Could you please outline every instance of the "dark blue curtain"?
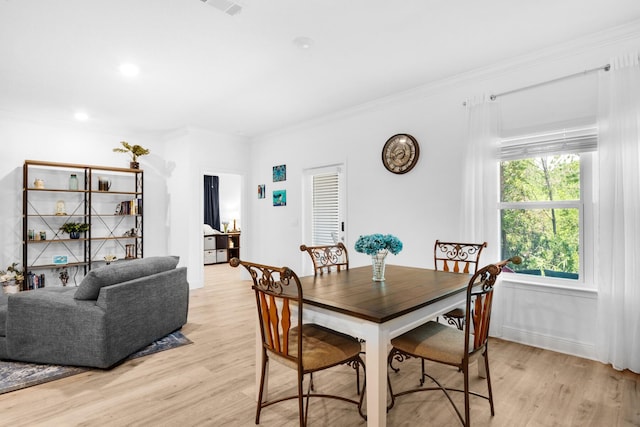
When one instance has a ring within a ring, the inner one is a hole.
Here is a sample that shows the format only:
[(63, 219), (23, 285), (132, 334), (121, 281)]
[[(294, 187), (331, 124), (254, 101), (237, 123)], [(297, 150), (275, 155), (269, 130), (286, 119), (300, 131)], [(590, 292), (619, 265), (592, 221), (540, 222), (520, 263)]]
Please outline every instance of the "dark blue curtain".
[(209, 225), (216, 230), (220, 230), (219, 196), (219, 180), (218, 176), (210, 176), (204, 175), (204, 223)]

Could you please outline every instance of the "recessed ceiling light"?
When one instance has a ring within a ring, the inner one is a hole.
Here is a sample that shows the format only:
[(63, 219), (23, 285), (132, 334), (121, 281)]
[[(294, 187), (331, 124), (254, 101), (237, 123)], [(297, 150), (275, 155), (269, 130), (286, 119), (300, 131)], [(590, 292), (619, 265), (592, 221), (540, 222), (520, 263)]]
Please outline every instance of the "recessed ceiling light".
[(88, 114), (87, 114), (83, 112), (76, 112), (74, 116), (76, 120), (80, 121), (84, 121), (88, 120), (89, 117)]
[(138, 75), (139, 73), (139, 69), (136, 65), (129, 63), (125, 63), (120, 65), (119, 69), (122, 74), (128, 77), (133, 77)]
[(304, 50), (310, 49), (314, 44), (314, 40), (308, 37), (301, 36), (293, 39), (293, 44), (297, 47)]

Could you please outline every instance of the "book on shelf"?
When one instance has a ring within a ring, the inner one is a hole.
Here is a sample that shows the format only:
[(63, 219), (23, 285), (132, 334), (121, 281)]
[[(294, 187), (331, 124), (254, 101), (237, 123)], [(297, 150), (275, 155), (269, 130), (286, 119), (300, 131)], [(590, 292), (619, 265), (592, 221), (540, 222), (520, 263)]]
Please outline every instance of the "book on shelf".
[(116, 208), (116, 214), (123, 215), (142, 215), (142, 211), (143, 199), (139, 198), (134, 198), (136, 199), (126, 200), (119, 203)]
[(35, 274), (30, 272), (25, 275), (23, 283), (23, 291), (32, 290), (45, 287), (45, 274)]

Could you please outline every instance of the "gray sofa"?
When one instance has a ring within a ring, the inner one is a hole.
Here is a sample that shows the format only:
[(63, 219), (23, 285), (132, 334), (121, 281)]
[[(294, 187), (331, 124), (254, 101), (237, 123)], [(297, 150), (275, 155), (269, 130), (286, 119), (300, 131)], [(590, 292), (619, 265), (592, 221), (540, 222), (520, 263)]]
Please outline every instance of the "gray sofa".
[(0, 359), (42, 363), (108, 368), (156, 340), (182, 327), (187, 321), (189, 290), (185, 267), (177, 268), (178, 257), (148, 257), (147, 258), (120, 262), (92, 270), (87, 274), (78, 287), (49, 287), (0, 297)]

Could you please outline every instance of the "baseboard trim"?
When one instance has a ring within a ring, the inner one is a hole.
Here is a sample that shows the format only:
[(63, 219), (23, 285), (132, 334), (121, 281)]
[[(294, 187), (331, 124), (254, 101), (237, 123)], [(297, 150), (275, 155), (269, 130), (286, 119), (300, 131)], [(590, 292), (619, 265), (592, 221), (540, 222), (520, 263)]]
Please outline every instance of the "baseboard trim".
[(502, 328), (502, 335), (500, 338), (506, 340), (558, 352), (588, 359), (595, 360), (595, 346), (591, 343), (586, 343), (568, 339), (527, 331), (503, 325)]

